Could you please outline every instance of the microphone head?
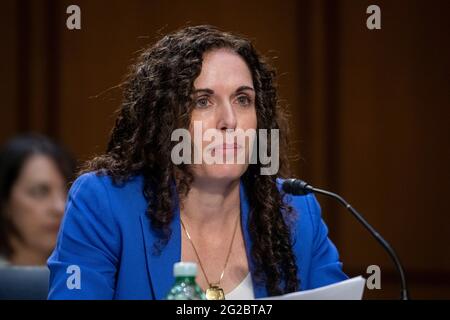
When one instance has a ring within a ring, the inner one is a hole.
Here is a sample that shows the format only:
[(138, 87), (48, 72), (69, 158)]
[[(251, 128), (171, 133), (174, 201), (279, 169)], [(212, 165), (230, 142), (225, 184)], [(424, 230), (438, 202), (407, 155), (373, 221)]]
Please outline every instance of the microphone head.
[(306, 182), (298, 179), (287, 179), (283, 182), (282, 186), (282, 190), (286, 193), (294, 195), (305, 195), (311, 192), (312, 191), (308, 188), (309, 186)]

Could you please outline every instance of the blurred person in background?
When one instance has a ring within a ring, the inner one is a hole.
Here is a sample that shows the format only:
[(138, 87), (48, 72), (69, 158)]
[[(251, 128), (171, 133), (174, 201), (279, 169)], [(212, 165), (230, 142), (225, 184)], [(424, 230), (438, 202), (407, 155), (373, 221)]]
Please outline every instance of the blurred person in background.
[(35, 134), (27, 134), (13, 138), (1, 147), (0, 154), (0, 266), (11, 265), (45, 265), (47, 259), (54, 247), (64, 209), (68, 185), (74, 171), (74, 162), (68, 153), (60, 146), (43, 136)]

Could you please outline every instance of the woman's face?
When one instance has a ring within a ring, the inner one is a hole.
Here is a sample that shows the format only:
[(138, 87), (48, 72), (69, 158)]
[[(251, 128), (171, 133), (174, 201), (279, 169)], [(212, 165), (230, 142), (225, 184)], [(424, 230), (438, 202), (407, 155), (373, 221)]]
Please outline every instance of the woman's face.
[[(194, 143), (194, 149), (201, 150), (203, 155), (208, 154), (212, 157), (223, 160), (221, 164), (211, 162), (192, 165), (195, 180), (214, 179), (229, 182), (240, 178), (248, 167), (248, 157), (253, 140), (246, 138), (243, 146), (236, 138), (228, 144), (230, 137), (237, 132), (244, 132), (250, 129), (257, 130), (257, 119), (255, 105), (255, 94), (251, 72), (243, 58), (229, 49), (218, 49), (204, 53), (201, 73), (194, 82), (194, 108), (191, 115), (190, 134), (195, 141), (194, 123), (201, 123), (202, 140), (200, 144)], [(205, 139), (203, 135), (207, 130), (221, 136), (223, 140)], [(245, 162), (239, 161), (236, 156), (245, 152)], [(232, 160), (227, 162), (227, 157)]]
[(54, 163), (49, 157), (42, 155), (33, 155), (26, 160), (16, 181), (11, 190), (11, 194), (7, 206), (7, 214), (12, 223), (20, 235), (20, 239), (14, 239), (13, 244), (19, 242), (24, 246), (41, 254), (50, 254), (54, 247), (61, 219), (63, 215), (66, 197), (66, 193), (65, 180)]

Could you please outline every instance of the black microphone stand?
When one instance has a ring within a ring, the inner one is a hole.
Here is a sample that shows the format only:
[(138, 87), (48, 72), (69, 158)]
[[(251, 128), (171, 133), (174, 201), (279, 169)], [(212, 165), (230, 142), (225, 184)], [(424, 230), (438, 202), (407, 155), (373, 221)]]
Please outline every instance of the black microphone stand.
[(283, 190), (287, 193), (300, 195), (298, 194), (316, 193), (331, 197), (339, 201), (369, 232), (376, 240), (388, 253), (395, 265), (400, 276), (401, 282), (401, 300), (409, 300), (409, 296), (405, 273), (401, 263), (397, 255), (394, 250), (386, 240), (364, 219), (360, 213), (355, 209), (343, 198), (339, 195), (335, 193), (314, 187), (301, 180), (295, 179), (287, 179), (283, 184)]

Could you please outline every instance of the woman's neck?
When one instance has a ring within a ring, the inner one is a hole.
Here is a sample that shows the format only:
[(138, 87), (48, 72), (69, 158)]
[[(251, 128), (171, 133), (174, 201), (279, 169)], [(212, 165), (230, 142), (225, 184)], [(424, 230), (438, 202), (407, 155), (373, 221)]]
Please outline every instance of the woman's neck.
[(13, 250), (13, 254), (9, 257), (9, 261), (12, 265), (25, 266), (36, 266), (45, 265), (48, 257), (47, 255), (41, 252), (36, 250), (36, 249), (26, 245), (21, 241), (17, 239), (13, 239), (12, 241)]
[(212, 183), (195, 181), (191, 184), (191, 188), (188, 194), (183, 200), (181, 208), (181, 213), (182, 219), (187, 220), (190, 226), (201, 229), (204, 227), (220, 227), (226, 225), (230, 222), (235, 220), (240, 211), (240, 181), (236, 180), (228, 183)]

